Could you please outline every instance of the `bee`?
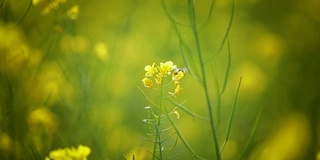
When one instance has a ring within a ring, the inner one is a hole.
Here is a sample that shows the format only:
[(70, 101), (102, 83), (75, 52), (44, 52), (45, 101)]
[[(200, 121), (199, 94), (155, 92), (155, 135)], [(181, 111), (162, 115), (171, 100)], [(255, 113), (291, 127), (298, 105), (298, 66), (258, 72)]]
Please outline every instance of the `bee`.
[(185, 68), (176, 68), (173, 74), (176, 75), (181, 71), (181, 72), (186, 73), (187, 71), (187, 69)]

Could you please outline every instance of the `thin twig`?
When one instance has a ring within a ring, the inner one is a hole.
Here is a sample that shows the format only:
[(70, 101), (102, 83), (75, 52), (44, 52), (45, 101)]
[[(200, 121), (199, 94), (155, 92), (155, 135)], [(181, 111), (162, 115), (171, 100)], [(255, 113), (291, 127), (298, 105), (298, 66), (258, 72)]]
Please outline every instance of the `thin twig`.
[(239, 81), (238, 86), (235, 97), (230, 116), (227, 127), (226, 135), (225, 140), (221, 148), (220, 153), (221, 154), (227, 142), (228, 142), (231, 128), (233, 119), (234, 118), (234, 114), (236, 106), (236, 104), (238, 96), (239, 93), (242, 80), (242, 76), (241, 76)]
[(202, 83), (204, 90), (207, 103), (210, 121), (210, 124), (212, 132), (215, 147), (215, 151), (217, 160), (220, 160), (221, 158), (219, 146), (218, 141), (217, 131), (216, 131), (213, 113), (213, 107), (210, 99), (209, 90), (206, 77), (204, 62), (202, 55), (198, 33), (197, 23), (196, 19), (195, 8), (193, 1), (194, 0), (189, 0), (189, 10), (190, 22), (192, 29), (196, 45), (197, 51), (199, 58), (199, 62), (201, 70), (202, 80), (203, 83)]

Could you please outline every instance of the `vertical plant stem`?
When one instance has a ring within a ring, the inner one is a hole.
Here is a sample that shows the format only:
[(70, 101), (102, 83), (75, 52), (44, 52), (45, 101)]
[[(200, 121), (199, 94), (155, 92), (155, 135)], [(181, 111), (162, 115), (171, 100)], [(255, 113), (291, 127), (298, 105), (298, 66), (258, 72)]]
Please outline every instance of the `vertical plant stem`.
[[(152, 157), (153, 160), (157, 157), (155, 156), (157, 145), (157, 141), (158, 135), (156, 134), (154, 142), (153, 153), (152, 152), (153, 159)], [(155, 125), (156, 125), (156, 124), (155, 123)], [(157, 133), (158, 133), (158, 132), (157, 131)]]
[(209, 91), (206, 77), (205, 70), (204, 61), (202, 55), (199, 39), (195, 11), (193, 0), (189, 0), (190, 22), (190, 23), (193, 33), (196, 45), (198, 55), (199, 59), (200, 66), (202, 78), (202, 84), (204, 88), (208, 109), (210, 121), (210, 124), (214, 141), (215, 149), (216, 156), (217, 160), (220, 160), (221, 158), (220, 152), (219, 150), (218, 137), (217, 137), (215, 125), (213, 113), (212, 114), (213, 109), (212, 104), (210, 100)]
[(162, 159), (163, 159), (162, 156), (162, 145), (161, 134), (160, 136), (161, 132), (161, 127), (160, 129), (161, 121), (163, 107), (162, 106), (163, 89), (163, 80), (161, 80), (159, 98), (160, 96), (159, 106), (159, 110), (157, 119), (156, 130), (156, 142), (158, 143), (155, 143), (154, 149), (154, 153), (155, 155), (156, 148), (156, 144), (158, 144), (159, 150), (159, 158)]

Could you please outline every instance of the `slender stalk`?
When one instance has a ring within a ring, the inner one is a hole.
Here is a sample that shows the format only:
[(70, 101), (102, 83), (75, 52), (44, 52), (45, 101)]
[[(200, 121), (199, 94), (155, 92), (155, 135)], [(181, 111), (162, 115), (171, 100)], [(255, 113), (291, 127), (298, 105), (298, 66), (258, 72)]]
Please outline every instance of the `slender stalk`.
[[(163, 78), (161, 81), (159, 95), (160, 99), (159, 104), (159, 111), (157, 119), (156, 130), (156, 135), (158, 136), (156, 136), (158, 144), (159, 150), (159, 158), (162, 159), (163, 159), (162, 154), (163, 156), (162, 151), (162, 142), (160, 133), (161, 131), (160, 127), (161, 123), (161, 119), (163, 107), (162, 105), (163, 89)], [(154, 147), (154, 151), (156, 150)]]
[(225, 146), (229, 139), (230, 130), (231, 130), (232, 123), (234, 116), (235, 109), (237, 100), (238, 99), (238, 95), (239, 93), (242, 80), (242, 76), (241, 75), (239, 82), (235, 97), (234, 103), (232, 107), (232, 109), (229, 120), (227, 128), (225, 140), (221, 148), (220, 152), (221, 154)]
[(231, 62), (231, 51), (230, 46), (229, 37), (227, 37), (228, 47), (228, 62), (226, 70), (226, 74), (225, 75), (223, 87), (220, 93), (221, 94), (223, 94), (226, 88), (227, 83), (229, 75), (230, 68)]
[(173, 100), (169, 98), (168, 100), (174, 105), (178, 107), (178, 108), (182, 110), (193, 117), (193, 118), (197, 118), (207, 121), (208, 121), (210, 120), (206, 117), (199, 115), (196, 114), (191, 111), (186, 107), (181, 104), (180, 104)]
[(197, 154), (196, 153), (184, 137), (176, 125), (171, 117), (170, 118), (169, 112), (166, 107), (164, 107), (165, 113), (170, 122), (172, 126), (175, 130), (180, 139), (184, 144), (189, 151), (190, 152), (192, 153), (195, 159), (198, 159), (205, 160), (205, 159), (201, 157)]
[[(155, 124), (156, 134), (154, 142), (156, 143), (154, 143), (153, 152), (153, 160), (156, 158), (161, 159), (162, 159), (162, 142), (160, 133), (161, 131), (160, 127), (161, 123), (161, 117), (163, 108), (162, 105), (163, 89), (163, 80), (161, 80), (160, 88), (159, 91), (159, 95), (160, 99), (158, 107), (159, 111), (158, 109), (158, 115), (156, 118), (155, 116), (156, 120)], [(155, 155), (157, 147), (158, 146), (159, 148), (159, 157), (156, 157)]]
[(232, 24), (234, 16), (235, 8), (235, 0), (232, 0), (232, 5), (230, 18), (229, 23), (227, 27), (227, 30), (221, 42), (220, 46), (216, 52), (207, 60), (204, 62), (206, 63), (213, 59), (215, 56), (221, 52), (225, 43), (228, 38), (229, 34)]
[(152, 156), (153, 154), (153, 160), (157, 157), (155, 156), (157, 145), (157, 141), (158, 135), (155, 136), (154, 144), (153, 151)]
[(202, 55), (199, 38), (197, 26), (195, 11), (195, 5), (193, 4), (193, 0), (189, 0), (190, 18), (190, 22), (192, 29), (195, 41), (198, 54), (201, 72), (202, 78), (202, 84), (204, 88), (208, 109), (210, 121), (210, 124), (214, 141), (216, 156), (217, 160), (220, 160), (221, 158), (220, 152), (219, 150), (218, 139), (215, 126), (213, 112), (212, 114), (213, 109), (212, 104), (210, 100), (209, 91), (206, 76), (204, 62)]
[(262, 113), (264, 106), (261, 106), (260, 108), (254, 124), (249, 136), (248, 141), (247, 140), (246, 144), (241, 153), (239, 160), (242, 160), (247, 151), (248, 148), (250, 143), (251, 143), (252, 140), (258, 127), (258, 123), (259, 124)]
[[(10, 27), (9, 26), (9, 30), (12, 29), (20, 24), (21, 24), (22, 20), (23, 21), (27, 14), (30, 10), (31, 6), (32, 8), (32, 2), (34, 1), (30, 0), (29, 0), (28, 5), (26, 10), (20, 18), (15, 24)], [(5, 1), (3, 0), (1, 3), (3, 3)], [(3, 4), (0, 4), (0, 5), (1, 6)]]
[[(161, 132), (160, 125), (157, 124), (156, 127), (156, 133), (157, 137), (156, 135), (157, 140), (155, 144), (158, 144), (159, 150), (159, 158), (162, 160), (163, 159), (162, 156), (162, 150), (163, 152), (162, 147), (162, 143)], [(159, 118), (160, 120), (160, 117)]]

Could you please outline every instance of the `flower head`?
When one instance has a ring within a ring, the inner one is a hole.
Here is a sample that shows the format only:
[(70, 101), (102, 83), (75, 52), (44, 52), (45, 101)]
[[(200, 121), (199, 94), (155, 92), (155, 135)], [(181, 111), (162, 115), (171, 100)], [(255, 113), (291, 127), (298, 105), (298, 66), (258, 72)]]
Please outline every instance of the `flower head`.
[(176, 68), (176, 64), (175, 66), (172, 61), (168, 61), (164, 63), (160, 63), (159, 70), (159, 74), (163, 77), (167, 77), (165, 76), (170, 75), (172, 70)]
[[(170, 92), (168, 93), (172, 95), (170, 96), (175, 96), (180, 92), (181, 88), (180, 82), (178, 81), (184, 77), (185, 73), (186, 72), (182, 69), (177, 69), (177, 67), (172, 61), (169, 61), (165, 62), (161, 62), (159, 66), (155, 66), (155, 62), (154, 64), (145, 66), (144, 70), (146, 71), (145, 76), (142, 80), (143, 83), (145, 87), (152, 89), (154, 88), (153, 80), (157, 85), (158, 83), (158, 89), (162, 89), (162, 87), (168, 86), (168, 85), (173, 83), (175, 87), (175, 89), (173, 93)], [(173, 71), (173, 74), (172, 79), (168, 79), (171, 81), (167, 84), (163, 85), (166, 81), (164, 80), (167, 76), (171, 74)]]

